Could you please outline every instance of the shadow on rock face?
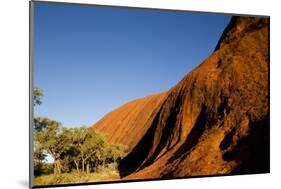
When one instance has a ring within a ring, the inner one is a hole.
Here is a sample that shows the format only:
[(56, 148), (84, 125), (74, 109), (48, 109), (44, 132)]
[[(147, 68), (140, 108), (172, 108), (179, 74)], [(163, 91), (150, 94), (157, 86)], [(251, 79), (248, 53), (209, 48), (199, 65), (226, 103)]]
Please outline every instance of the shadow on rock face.
[(233, 170), (230, 174), (243, 174), (266, 173), (270, 173), (270, 139), (269, 114), (266, 118), (258, 122), (250, 123), (250, 127), (251, 129), (249, 135), (239, 141), (239, 143), (230, 151), (226, 151), (223, 155), (224, 160), (240, 162), (240, 165)]

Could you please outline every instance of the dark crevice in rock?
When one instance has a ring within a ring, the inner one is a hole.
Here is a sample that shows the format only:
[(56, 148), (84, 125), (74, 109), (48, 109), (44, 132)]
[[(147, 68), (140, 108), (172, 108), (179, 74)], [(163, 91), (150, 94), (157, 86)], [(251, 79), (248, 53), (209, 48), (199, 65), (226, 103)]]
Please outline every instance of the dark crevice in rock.
[(239, 140), (238, 144), (230, 151), (228, 151), (223, 154), (223, 158), (228, 161), (235, 161), (240, 163), (232, 172), (232, 174), (239, 174), (268, 173), (270, 169), (270, 143), (269, 114), (264, 119), (256, 122), (250, 123), (251, 127), (250, 134), (245, 137)]
[[(183, 102), (183, 99), (181, 94), (177, 96), (175, 101), (172, 106), (169, 107), (169, 115), (166, 121), (163, 129), (161, 134), (161, 138), (159, 144), (151, 156), (141, 167), (142, 168), (148, 166), (153, 163), (161, 151), (171, 140), (169, 140), (171, 136), (171, 133), (173, 133), (174, 125), (175, 125), (177, 121), (177, 117), (178, 117), (180, 112), (180, 108)], [(178, 133), (178, 136), (182, 135), (180, 134), (182, 133)], [(165, 153), (161, 155), (161, 156), (165, 155)], [(178, 126), (181, 127), (181, 125)], [(170, 146), (170, 145), (171, 144), (167, 145)]]
[(232, 137), (234, 136), (236, 129), (235, 127), (231, 129), (231, 131), (226, 134), (219, 147), (220, 147), (221, 150), (223, 150), (227, 149), (230, 145), (232, 141)]
[(157, 127), (157, 124), (156, 124), (159, 120), (160, 112), (162, 111), (159, 111), (155, 117), (151, 126), (146, 133), (139, 142), (128, 155), (122, 160), (121, 161), (118, 167), (118, 169), (120, 173), (120, 177), (124, 177), (132, 173), (138, 169), (141, 165), (145, 159), (148, 155), (151, 147), (153, 143), (153, 139), (155, 131)]
[(200, 138), (204, 131), (206, 123), (206, 106), (202, 104), (202, 108), (200, 112), (192, 129), (188, 135), (185, 142), (183, 144), (175, 153), (173, 157), (168, 160), (168, 164), (169, 163), (181, 157), (182, 156), (186, 155), (186, 153), (190, 152), (188, 151), (197, 144)]

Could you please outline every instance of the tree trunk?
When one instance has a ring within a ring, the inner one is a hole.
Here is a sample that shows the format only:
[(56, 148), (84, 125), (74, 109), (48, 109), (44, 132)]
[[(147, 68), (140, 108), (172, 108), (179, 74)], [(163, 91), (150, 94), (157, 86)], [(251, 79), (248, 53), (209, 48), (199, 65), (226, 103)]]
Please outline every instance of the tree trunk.
[(74, 160), (74, 164), (75, 162), (77, 172), (79, 173), (79, 161)]
[(57, 160), (58, 165), (57, 166), (58, 170), (58, 174), (61, 174), (61, 165), (60, 160)]
[(54, 173), (55, 175), (60, 174), (61, 174), (61, 167), (60, 160), (55, 160), (54, 163)]
[(61, 165), (60, 160), (55, 160), (54, 163), (54, 173), (55, 175), (60, 174), (61, 174)]
[(89, 163), (87, 163), (86, 168), (87, 174), (91, 173), (90, 172), (90, 167)]
[(93, 170), (95, 173), (97, 169), (96, 166), (96, 161), (94, 161), (93, 164)]
[(103, 159), (102, 164), (103, 168), (105, 168), (105, 161)]
[(55, 160), (54, 162), (54, 175), (58, 174), (57, 173), (57, 165)]
[(85, 170), (85, 161), (86, 160), (82, 159), (82, 172), (86, 171)]

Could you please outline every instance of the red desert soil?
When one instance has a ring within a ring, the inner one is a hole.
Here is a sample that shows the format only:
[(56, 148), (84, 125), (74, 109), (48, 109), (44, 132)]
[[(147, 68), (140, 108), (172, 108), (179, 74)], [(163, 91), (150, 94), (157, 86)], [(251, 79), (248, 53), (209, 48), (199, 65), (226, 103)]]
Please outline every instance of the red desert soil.
[(107, 135), (111, 143), (121, 143), (129, 145), (132, 150), (121, 162), (119, 168), (121, 176), (124, 180), (135, 179), (165, 178), (222, 174), (257, 173), (269, 172), (269, 72), (268, 36), (269, 28), (269, 18), (255, 18), (233, 17), (223, 34), (213, 54), (208, 57), (204, 62), (188, 74), (175, 86), (165, 93), (147, 97), (130, 102), (110, 113), (93, 126)]

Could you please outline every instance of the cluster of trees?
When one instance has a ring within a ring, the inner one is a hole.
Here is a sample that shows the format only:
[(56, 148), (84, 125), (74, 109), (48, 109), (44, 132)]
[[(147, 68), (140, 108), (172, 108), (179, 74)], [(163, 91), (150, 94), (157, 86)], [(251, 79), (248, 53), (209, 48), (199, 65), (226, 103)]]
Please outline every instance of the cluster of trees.
[[(46, 167), (46, 159), (50, 156), (52, 157), (53, 161), (52, 165), (54, 174), (60, 174), (63, 172), (71, 172), (74, 168), (78, 172), (89, 173), (97, 170), (98, 167), (105, 167), (109, 164), (113, 164), (117, 165), (120, 160), (127, 154), (128, 148), (123, 145), (113, 145), (107, 143), (103, 135), (94, 129), (83, 126), (78, 128), (66, 128), (59, 122), (47, 118), (39, 117), (34, 117), (34, 170), (35, 175), (44, 174)], [(34, 106), (41, 104), (41, 98), (43, 94), (41, 90), (35, 87), (34, 92)]]

